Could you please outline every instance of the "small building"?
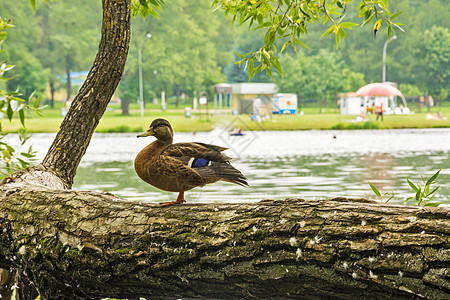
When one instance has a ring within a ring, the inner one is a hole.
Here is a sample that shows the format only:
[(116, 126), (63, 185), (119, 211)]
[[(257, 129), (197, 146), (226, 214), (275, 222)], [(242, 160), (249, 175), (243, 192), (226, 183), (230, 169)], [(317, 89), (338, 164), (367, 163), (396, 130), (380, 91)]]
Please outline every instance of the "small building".
[(340, 94), (338, 102), (340, 109), (340, 113), (344, 115), (359, 115), (363, 113), (375, 113), (378, 108), (382, 107), (385, 114), (406, 114), (410, 113), (405, 99), (401, 92), (399, 91), (394, 83), (384, 82), (386, 83), (374, 83), (368, 84), (362, 87), (355, 93)]
[(356, 96), (355, 93), (348, 93), (344, 94), (338, 94), (339, 98), (338, 102), (340, 109), (340, 113), (344, 115), (360, 115), (365, 109), (363, 103), (363, 98), (359, 96)]
[(297, 94), (279, 93), (275, 94), (272, 98), (272, 110), (273, 114), (296, 114), (297, 110)]
[(268, 115), (272, 114), (272, 97), (276, 94), (277, 90), (276, 84), (272, 83), (236, 83), (232, 85), (232, 107), (233, 113), (245, 114)]
[(220, 112), (219, 113), (223, 112), (223, 108), (226, 113), (231, 112), (232, 108), (231, 102), (232, 86), (231, 84), (223, 83), (219, 83), (221, 84), (216, 84), (214, 87), (214, 113)]

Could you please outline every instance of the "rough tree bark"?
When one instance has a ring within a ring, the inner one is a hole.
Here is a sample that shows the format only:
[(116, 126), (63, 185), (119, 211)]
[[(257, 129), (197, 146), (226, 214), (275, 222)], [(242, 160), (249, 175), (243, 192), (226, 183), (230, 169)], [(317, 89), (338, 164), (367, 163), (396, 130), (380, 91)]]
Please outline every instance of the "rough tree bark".
[(107, 297), (130, 298), (144, 297), (157, 299), (178, 297), (237, 298), (374, 299), (447, 299), (450, 295), (450, 213), (447, 209), (379, 204), (365, 200), (335, 199), (327, 201), (303, 201), (298, 199), (242, 204), (191, 204), (162, 208), (158, 205), (120, 200), (112, 195), (88, 192), (10, 189), (2, 187), (0, 191), (0, 246), (2, 261), (21, 268), (34, 283), (43, 299), (81, 299)]

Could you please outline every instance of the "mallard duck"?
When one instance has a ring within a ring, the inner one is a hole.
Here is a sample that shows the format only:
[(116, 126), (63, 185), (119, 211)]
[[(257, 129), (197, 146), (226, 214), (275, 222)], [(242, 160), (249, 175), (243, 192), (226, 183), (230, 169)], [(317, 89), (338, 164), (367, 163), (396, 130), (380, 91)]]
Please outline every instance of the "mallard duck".
[(137, 136), (140, 137), (155, 136), (157, 140), (151, 143), (140, 151), (136, 157), (134, 165), (137, 175), (144, 181), (162, 190), (180, 193), (175, 201), (162, 203), (163, 206), (185, 203), (184, 196), (184, 192), (196, 187), (200, 187), (220, 180), (237, 184), (244, 186), (248, 186), (247, 179), (240, 171), (233, 167), (230, 163), (231, 158), (221, 153), (228, 148), (207, 144), (194, 142), (178, 143), (173, 144), (173, 130), (169, 122), (164, 119), (158, 118), (153, 121), (147, 131)]

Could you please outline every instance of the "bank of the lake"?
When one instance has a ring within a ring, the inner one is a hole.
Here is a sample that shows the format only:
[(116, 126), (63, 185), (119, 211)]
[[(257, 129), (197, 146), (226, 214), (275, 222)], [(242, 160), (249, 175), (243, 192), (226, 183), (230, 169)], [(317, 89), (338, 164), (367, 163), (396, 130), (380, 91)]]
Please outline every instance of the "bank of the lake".
[[(369, 129), (391, 129), (414, 128), (450, 128), (450, 112), (443, 114), (444, 119), (428, 119), (426, 113), (418, 113), (406, 115), (385, 115), (383, 121), (377, 120), (375, 115), (368, 115), (365, 121), (358, 121), (355, 116), (346, 116), (331, 112), (321, 113), (310, 113), (291, 115), (274, 115), (260, 122), (251, 120), (250, 115), (227, 115), (223, 114), (207, 116), (193, 113), (191, 118), (186, 118), (181, 110), (162, 112), (158, 110), (146, 110), (143, 118), (138, 111), (132, 111), (131, 116), (122, 116), (119, 111), (107, 111), (100, 121), (95, 132), (139, 132), (145, 130), (154, 118), (163, 117), (169, 120), (176, 132), (192, 132), (209, 131), (219, 128), (228, 128), (232, 130), (237, 127), (247, 130), (259, 131), (264, 130), (296, 130)], [(29, 118), (26, 123), (29, 131), (45, 133), (58, 132), (63, 117), (53, 114), (43, 118), (39, 117)], [(15, 119), (10, 123), (6, 121), (2, 122), (3, 132), (16, 132), (20, 125), (19, 119)]]

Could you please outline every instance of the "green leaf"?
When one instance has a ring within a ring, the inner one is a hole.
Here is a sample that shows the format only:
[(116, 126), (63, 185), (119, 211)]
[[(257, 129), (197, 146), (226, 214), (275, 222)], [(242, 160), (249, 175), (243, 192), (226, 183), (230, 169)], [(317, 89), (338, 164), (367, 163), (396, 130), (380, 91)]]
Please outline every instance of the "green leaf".
[(262, 64), (260, 64), (255, 68), (254, 73), (254, 75), (253, 76), (261, 71), (262, 67)]
[(430, 185), (425, 185), (424, 190), (424, 195), (427, 196), (429, 192), (430, 188)]
[(416, 192), (420, 191), (419, 190), (418, 187), (407, 178), (406, 179), (411, 188)]
[(248, 72), (249, 80), (250, 81), (253, 76), (254, 72), (253, 74), (254, 70), (254, 61), (252, 60), (250, 60)]
[(394, 198), (394, 193), (392, 190), (392, 196), (388, 199), (384, 202), (387, 203), (392, 199)]
[(430, 185), (438, 176), (440, 172), (442, 169), (439, 170), (431, 177), (426, 181), (426, 185)]
[(406, 202), (415, 198), (411, 197), (409, 197), (405, 199), (404, 202)]
[(280, 53), (281, 54), (284, 50), (287, 45), (290, 44), (291, 41), (289, 40), (285, 42), (282, 47)]
[(321, 38), (324, 36), (328, 35), (332, 33), (336, 26), (337, 25), (332, 25), (331, 27), (322, 34)]
[(369, 181), (370, 182), (368, 182), (372, 190), (377, 196), (381, 198), (382, 197), (381, 194), (377, 188)]
[(20, 162), (21, 166), (21, 168), (24, 169), (28, 167), (29, 165), (29, 163), (19, 158), (16, 159)]
[(416, 193), (415, 198), (418, 204), (420, 205), (422, 201), (422, 191), (420, 185), (419, 188), (417, 192)]
[(438, 190), (440, 186), (437, 187), (428, 194), (428, 196), (429, 196), (433, 195), (433, 197), (435, 196), (433, 194)]
[(11, 106), (11, 104), (12, 103), (8, 102), (7, 109), (7, 116), (9, 120), (10, 121), (11, 121), (13, 116), (13, 110)]
[(25, 117), (24, 108), (23, 108), (19, 110), (19, 113), (20, 121), (23, 127), (25, 127)]
[(388, 1), (383, 0), (379, 0), (378, 3), (382, 8), (387, 15), (390, 15), (390, 13), (388, 9), (387, 2)]
[(303, 47), (307, 49), (310, 49), (307, 45), (300, 40), (301, 39), (296, 38), (295, 41), (296, 43)]
[(35, 0), (30, 0), (30, 3), (32, 7), (34, 14), (36, 13), (36, 9)]
[(21, 152), (20, 154), (25, 157), (28, 158), (32, 158), (35, 156), (33, 154), (25, 152)]
[(391, 16), (390, 19), (391, 20), (395, 19), (397, 17), (403, 13), (403, 11), (399, 11), (401, 12), (398, 12)]
[(276, 56), (272, 56), (272, 65), (278, 73), (282, 76), (283, 76), (283, 73), (281, 65), (277, 57)]
[(272, 73), (268, 67), (266, 70), (266, 72), (272, 80), (272, 81), (276, 81), (275, 80), (273, 76)]
[(242, 59), (243, 57), (244, 56), (240, 54), (235, 51), (233, 51), (234, 53), (237, 57)]
[(346, 34), (344, 30), (340, 28), (338, 32), (338, 34), (343, 41), (345, 38), (345, 37)]
[(357, 26), (360, 24), (349, 22), (344, 22), (338, 25), (342, 28), (351, 28), (355, 26)]
[(427, 201), (429, 202), (433, 199), (435, 195), (434, 195)]
[(244, 23), (246, 18), (246, 14), (242, 12), (240, 13), (239, 24), (241, 28), (243, 24)]
[[(341, 38), (340, 34), (338, 34), (336, 36), (336, 49), (338, 49), (340, 42), (340, 38)], [(338, 33), (342, 30), (343, 29), (339, 29)]]

